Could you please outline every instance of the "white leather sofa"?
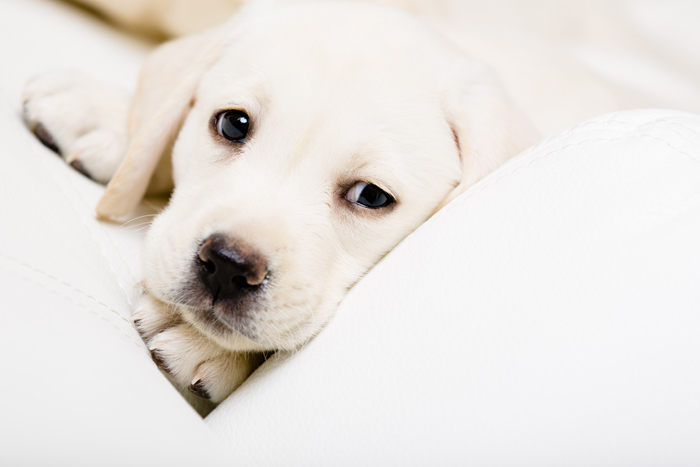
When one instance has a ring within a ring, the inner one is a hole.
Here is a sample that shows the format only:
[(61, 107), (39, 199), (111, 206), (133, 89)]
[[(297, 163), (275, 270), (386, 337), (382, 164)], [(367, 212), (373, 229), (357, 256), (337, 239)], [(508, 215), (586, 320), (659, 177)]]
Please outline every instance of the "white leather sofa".
[(676, 111), (639, 110), (596, 117), (550, 138), (507, 163), (411, 234), (351, 291), (328, 327), (297, 354), (277, 354), (203, 420), (159, 372), (128, 320), (139, 277), (140, 221), (121, 226), (95, 221), (92, 210), (103, 189), (72, 170), (30, 136), (18, 117), (21, 82), (41, 69), (76, 66), (128, 85), (149, 46), (109, 31), (69, 8), (47, 2), (4, 0), (0, 4), (1, 59), (0, 138), (0, 466), (207, 465), (442, 465), (513, 466), (700, 465), (700, 116)]

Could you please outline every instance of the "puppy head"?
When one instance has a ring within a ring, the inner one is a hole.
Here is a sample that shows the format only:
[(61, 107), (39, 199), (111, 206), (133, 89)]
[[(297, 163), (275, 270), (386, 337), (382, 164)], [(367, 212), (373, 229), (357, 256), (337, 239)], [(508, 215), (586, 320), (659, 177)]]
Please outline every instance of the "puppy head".
[[(193, 90), (180, 96), (180, 107), (166, 103), (185, 117), (172, 152), (175, 189), (168, 207), (154, 222), (147, 240), (145, 272), (148, 291), (175, 307), (185, 318), (223, 346), (237, 350), (292, 349), (309, 339), (327, 322), (346, 291), (386, 253), (441, 206), (530, 143), (495, 84), (482, 66), (465, 59), (412, 17), (391, 9), (358, 4), (312, 3), (249, 11), (232, 23), (247, 32), (218, 40), (214, 60), (205, 56), (195, 83), (189, 75), (183, 79)], [(149, 179), (150, 172), (138, 173), (139, 158), (148, 158), (151, 172), (159, 155), (152, 150), (129, 156), (122, 169), (138, 180)], [(146, 137), (155, 150), (166, 146), (167, 134)], [(105, 196), (119, 200), (123, 189), (113, 183)]]

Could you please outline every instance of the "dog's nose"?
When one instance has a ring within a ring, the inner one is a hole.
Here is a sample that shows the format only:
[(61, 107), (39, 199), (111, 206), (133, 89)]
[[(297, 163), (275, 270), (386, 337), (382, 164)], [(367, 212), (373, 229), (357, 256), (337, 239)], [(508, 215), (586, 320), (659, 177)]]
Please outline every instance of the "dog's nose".
[(198, 258), (203, 267), (201, 279), (212, 295), (214, 303), (219, 299), (232, 298), (238, 298), (244, 292), (258, 287), (263, 281), (267, 274), (267, 265), (260, 255), (254, 250), (243, 244), (235, 241), (223, 235), (215, 234), (206, 239), (199, 248)]

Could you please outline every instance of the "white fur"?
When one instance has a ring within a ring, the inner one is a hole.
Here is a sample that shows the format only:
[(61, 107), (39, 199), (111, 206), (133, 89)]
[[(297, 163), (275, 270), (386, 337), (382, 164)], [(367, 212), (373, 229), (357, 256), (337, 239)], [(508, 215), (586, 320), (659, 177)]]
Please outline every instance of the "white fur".
[[(267, 3), (247, 8), (222, 27), (162, 46), (146, 64), (125, 125), (122, 112), (116, 112), (113, 121), (95, 109), (108, 104), (114, 93), (87, 92), (79, 87), (57, 86), (59, 75), (41, 76), (27, 85), (27, 121), (44, 125), (56, 137), (60, 151), (67, 152), (88, 133), (84, 123), (98, 114), (97, 129), (128, 128), (129, 149), (118, 171), (106, 152), (104, 164), (89, 162), (89, 173), (108, 172), (114, 176), (97, 211), (104, 217), (119, 216), (134, 208), (151, 180), (151, 190), (168, 186), (170, 170), (161, 170), (171, 151), (174, 191), (169, 205), (154, 222), (148, 236), (144, 260), (145, 292), (134, 318), (146, 341), (182, 387), (201, 381), (214, 402), (222, 401), (257, 366), (262, 351), (299, 348), (327, 324), (347, 290), (372, 266), (434, 212), (508, 159), (536, 141), (527, 124), (514, 110), (488, 67), (467, 57), (421, 21), (399, 10), (362, 4), (329, 2), (287, 5)], [(202, 241), (217, 231), (243, 240), (265, 256), (272, 274), (263, 305), (251, 320), (241, 325), (245, 332), (215, 332), (198, 318), (201, 311), (184, 304), (183, 284), (192, 279), (190, 267)], [(252, 121), (249, 141), (238, 146), (218, 137), (212, 129), (212, 116), (225, 109), (245, 109)], [(343, 194), (357, 181), (371, 182), (392, 194), (398, 202), (389, 209), (371, 210), (348, 203)], [(59, 113), (58, 106), (75, 111)]]

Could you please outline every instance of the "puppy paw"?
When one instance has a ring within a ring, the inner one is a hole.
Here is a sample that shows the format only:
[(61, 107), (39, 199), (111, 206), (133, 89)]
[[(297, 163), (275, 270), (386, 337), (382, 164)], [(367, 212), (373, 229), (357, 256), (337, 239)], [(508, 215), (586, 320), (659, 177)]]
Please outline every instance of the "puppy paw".
[(126, 131), (129, 96), (125, 91), (75, 71), (60, 71), (39, 75), (26, 83), (23, 98), (23, 117), (27, 125), (42, 143), (62, 156), (65, 161), (78, 171), (100, 183), (108, 183), (125, 157), (127, 140)]
[(216, 403), (221, 402), (239, 386), (262, 362), (264, 357), (259, 353), (236, 352), (225, 349), (201, 333), (191, 325), (183, 321), (173, 308), (155, 299), (146, 293), (140, 300), (132, 320), (144, 339), (157, 366), (168, 374), (179, 389), (186, 388), (198, 396)]

